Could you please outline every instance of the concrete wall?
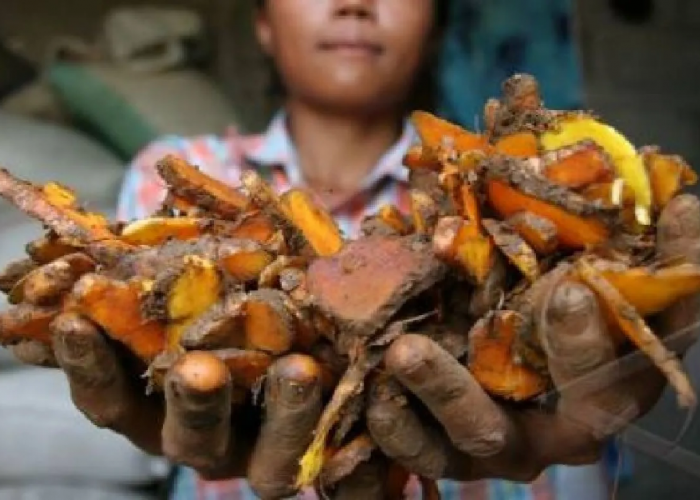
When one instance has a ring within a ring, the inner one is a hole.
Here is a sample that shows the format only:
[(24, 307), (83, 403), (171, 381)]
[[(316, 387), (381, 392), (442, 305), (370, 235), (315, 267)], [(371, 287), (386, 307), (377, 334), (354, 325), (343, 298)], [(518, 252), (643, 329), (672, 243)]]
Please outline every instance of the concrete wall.
[(664, 149), (684, 155), (688, 161), (700, 168), (700, 32), (700, 2), (696, 0), (653, 0), (654, 11), (649, 21), (639, 24), (626, 23), (614, 14), (609, 0), (577, 0), (579, 30), (589, 106), (620, 128), (639, 144), (660, 144)]

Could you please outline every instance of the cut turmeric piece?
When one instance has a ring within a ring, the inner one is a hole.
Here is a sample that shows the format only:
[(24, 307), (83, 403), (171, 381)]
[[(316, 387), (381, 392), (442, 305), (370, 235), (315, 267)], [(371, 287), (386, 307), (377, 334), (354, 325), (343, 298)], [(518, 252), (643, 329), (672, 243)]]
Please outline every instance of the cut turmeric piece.
[(347, 444), (334, 452), (325, 461), (321, 475), (321, 482), (325, 485), (332, 485), (337, 483), (351, 474), (359, 464), (369, 460), (376, 447), (376, 445), (368, 434), (363, 433), (353, 439)]
[(259, 383), (260, 379), (266, 375), (268, 369), (272, 362), (272, 357), (268, 354), (260, 351), (231, 348), (219, 349), (210, 352), (225, 363), (228, 368), (231, 375), (232, 383), (236, 386), (248, 389), (253, 389)]
[(526, 211), (523, 211), (508, 217), (506, 221), (511, 228), (518, 234), (540, 255), (548, 255), (554, 252), (558, 246), (558, 239), (557, 228), (551, 220)]
[(183, 258), (183, 268), (179, 271), (168, 292), (167, 299), (167, 313), (168, 317), (167, 332), (167, 349), (176, 350), (181, 347), (180, 340), (185, 329), (217, 302), (223, 290), (223, 285), (220, 273), (213, 262), (194, 255), (188, 255)]
[(474, 150), (491, 151), (492, 147), (484, 136), (472, 133), (456, 125), (425, 111), (414, 111), (410, 118), (424, 147), (435, 148), (445, 147), (452, 148), (458, 152)]
[(403, 159), (403, 164), (410, 169), (426, 169), (437, 172), (441, 170), (442, 164), (436, 148), (432, 148), (418, 144), (417, 144), (410, 147)]
[(424, 191), (413, 188), (410, 192), (410, 209), (414, 228), (416, 233), (425, 235), (432, 234), (437, 223), (439, 215), (439, 208), (436, 202)]
[(285, 306), (286, 295), (279, 290), (269, 289), (260, 289), (250, 293), (246, 299), (244, 308), (246, 340), (246, 348), (255, 349), (275, 355), (283, 354), (291, 349), (295, 339), (294, 322), (292, 316)]
[(164, 328), (159, 322), (145, 319), (141, 311), (141, 296), (148, 288), (146, 284), (136, 278), (126, 282), (109, 278), (98, 274), (90, 273), (81, 277), (73, 288), (72, 297), (77, 311), (100, 326), (109, 337), (123, 344), (144, 362), (149, 363), (166, 348), (166, 333)]
[(222, 243), (219, 249), (218, 256), (218, 261), (223, 270), (240, 282), (246, 282), (258, 280), (264, 269), (273, 262), (274, 257), (257, 242), (250, 240), (229, 240)]
[(548, 152), (543, 156), (544, 166), (544, 176), (556, 184), (574, 189), (579, 189), (593, 184), (613, 181), (615, 173), (609, 158), (602, 148), (593, 142), (585, 140), (567, 147)]
[(656, 337), (637, 310), (624, 297), (599, 271), (584, 258), (580, 258), (575, 262), (574, 271), (574, 276), (591, 288), (601, 300), (602, 306), (615, 321), (622, 332), (636, 347), (646, 354), (667, 378), (671, 386), (676, 391), (679, 406), (683, 408), (694, 407), (698, 401), (694, 390), (682, 365), (673, 353), (668, 350), (658, 337)]
[(510, 186), (505, 182), (493, 179), (487, 183), (487, 195), (490, 205), (497, 211), (500, 216), (505, 218), (523, 211), (527, 211), (551, 221), (556, 227), (559, 241), (561, 245), (572, 249), (583, 248), (604, 243), (609, 238), (609, 230), (602, 221), (594, 217), (577, 216), (553, 204), (547, 203), (533, 196), (529, 196)]
[(540, 270), (536, 255), (533, 249), (509, 226), (506, 223), (492, 219), (484, 219), (482, 222), (483, 226), (490, 235), (498, 248), (501, 250), (508, 259), (530, 282), (534, 282), (540, 275)]
[(182, 159), (173, 155), (168, 155), (156, 163), (156, 168), (160, 176), (167, 184), (174, 195), (208, 212), (215, 213), (225, 218), (232, 218), (241, 213), (248, 205), (249, 201), (247, 197), (240, 192), (218, 180), (205, 174)]
[(396, 206), (392, 205), (384, 205), (379, 208), (378, 213), (379, 218), (397, 232), (398, 234), (403, 235), (409, 234), (411, 228), (404, 216)]
[(288, 269), (295, 269), (302, 272), (308, 266), (308, 259), (296, 256), (280, 255), (267, 265), (260, 274), (258, 282), (258, 288), (277, 288), (281, 287), (283, 290), (288, 287), (282, 285), (284, 271)]
[(8, 296), (9, 302), (15, 304), (25, 301), (31, 304), (44, 306), (57, 304), (63, 295), (70, 291), (77, 279), (84, 274), (91, 272), (95, 269), (95, 263), (90, 257), (81, 253), (74, 253), (60, 258), (36, 269), (24, 277), (10, 292)]
[(619, 132), (612, 127), (599, 121), (584, 113), (569, 113), (559, 117), (555, 127), (551, 130), (540, 135), (540, 142), (543, 149), (550, 151), (573, 145), (584, 140), (591, 140), (600, 146), (612, 160), (616, 175), (624, 180), (625, 184), (631, 188), (635, 196), (635, 215), (639, 224), (647, 226), (651, 224), (650, 212), (652, 205), (652, 195), (649, 177), (641, 157), (634, 146)]
[(534, 133), (530, 132), (521, 132), (505, 136), (496, 141), (495, 146), (496, 150), (501, 154), (505, 154), (510, 156), (526, 158), (538, 156), (538, 140)]
[[(64, 239), (71, 245), (80, 246), (87, 243), (116, 239), (115, 235), (109, 230), (107, 221), (102, 215), (88, 212), (72, 206), (66, 206), (66, 197), (56, 195), (55, 191), (53, 200), (43, 189), (35, 186), (28, 182), (17, 179), (4, 169), (0, 169), (0, 194), (19, 209), (42, 222)], [(115, 247), (120, 245), (115, 241)]]
[(228, 233), (232, 238), (247, 239), (255, 241), (262, 244), (268, 243), (277, 232), (275, 225), (269, 216), (261, 212), (256, 211), (254, 212), (248, 212), (242, 215)]
[(75, 194), (71, 189), (56, 182), (48, 182), (42, 186), (42, 190), (48, 201), (53, 205), (59, 207), (75, 207), (77, 202), (77, 198)]
[(661, 210), (686, 186), (697, 184), (697, 175), (689, 165), (679, 156), (661, 154), (656, 149), (648, 149), (642, 151), (642, 157), (649, 175), (653, 196), (654, 206), (657, 211)]
[(625, 185), (622, 179), (615, 180), (617, 181), (593, 184), (586, 187), (580, 191), (581, 195), (588, 200), (601, 203), (611, 207), (616, 206), (620, 206), (625, 208), (630, 207), (634, 208), (634, 193), (629, 186)]
[(464, 223), (463, 219), (458, 216), (446, 216), (439, 219), (432, 237), (433, 247), (433, 252), (437, 257), (446, 262), (451, 262), (455, 261), (457, 237)]
[(187, 349), (243, 348), (245, 344), (244, 312), (246, 297), (246, 293), (229, 293), (221, 300), (212, 306), (188, 324), (183, 330), (179, 345)]
[(49, 234), (28, 243), (25, 247), (26, 252), (37, 264), (45, 264), (53, 261), (61, 257), (78, 251), (80, 247), (72, 245), (55, 235)]
[(22, 303), (0, 312), (0, 345), (9, 346), (24, 341), (35, 341), (45, 345), (51, 345), (51, 335), (50, 324), (61, 312), (61, 306), (37, 306), (26, 303)]
[(38, 267), (36, 262), (29, 258), (25, 258), (11, 262), (4, 268), (0, 272), (0, 291), (7, 294), (27, 275)]
[(170, 239), (187, 240), (195, 238), (201, 235), (206, 221), (195, 217), (152, 217), (139, 220), (130, 223), (123, 228), (120, 239), (132, 245), (140, 245), (153, 246), (158, 245)]
[(329, 212), (313, 201), (308, 193), (300, 189), (292, 189), (281, 195), (279, 207), (285, 218), (300, 230), (318, 256), (327, 256), (335, 254), (342, 248), (344, 241), (339, 228)]
[(649, 267), (641, 267), (628, 269), (624, 266), (602, 266), (596, 265), (600, 275), (616, 288), (623, 298), (632, 305), (639, 314), (644, 317), (659, 313), (678, 301), (700, 291), (700, 266), (687, 263), (683, 263), (674, 266), (657, 269)]
[(478, 285), (483, 285), (488, 277), (493, 266), (494, 256), (494, 247), (491, 238), (484, 235), (474, 222), (465, 222), (460, 229), (456, 238), (455, 258), (459, 265), (465, 270), (467, 275)]
[(468, 369), (484, 389), (494, 395), (517, 401), (527, 400), (540, 394), (547, 388), (548, 381), (536, 371), (522, 363), (514, 349), (517, 337), (529, 326), (524, 317), (516, 311), (508, 310), (498, 310), (478, 321), (469, 332), (469, 348)]
[(249, 198), (254, 206), (262, 209), (271, 206), (276, 206), (279, 202), (279, 197), (271, 185), (257, 172), (253, 170), (245, 170), (240, 177), (241, 185), (245, 188)]

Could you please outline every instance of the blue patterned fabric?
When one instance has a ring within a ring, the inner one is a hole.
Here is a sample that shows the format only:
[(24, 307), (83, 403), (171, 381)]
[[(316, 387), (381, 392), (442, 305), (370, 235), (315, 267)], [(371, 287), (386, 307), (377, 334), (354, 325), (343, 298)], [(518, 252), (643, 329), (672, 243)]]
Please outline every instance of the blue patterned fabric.
[(538, 79), (547, 106), (560, 109), (582, 108), (582, 78), (573, 30), (573, 0), (453, 0), (450, 6), (450, 20), (442, 53), (439, 83), (439, 114), (470, 129), (482, 126), (483, 106), (488, 98), (499, 96), (502, 82), (514, 73), (525, 72), (532, 74)]

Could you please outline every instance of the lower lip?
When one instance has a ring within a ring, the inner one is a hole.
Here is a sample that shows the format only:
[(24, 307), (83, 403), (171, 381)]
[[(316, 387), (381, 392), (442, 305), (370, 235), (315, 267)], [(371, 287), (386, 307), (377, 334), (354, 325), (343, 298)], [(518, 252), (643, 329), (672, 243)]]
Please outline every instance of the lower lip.
[(342, 45), (338, 45), (334, 46), (330, 46), (324, 47), (325, 51), (341, 54), (354, 57), (376, 57), (379, 53), (379, 51), (371, 47), (364, 46)]

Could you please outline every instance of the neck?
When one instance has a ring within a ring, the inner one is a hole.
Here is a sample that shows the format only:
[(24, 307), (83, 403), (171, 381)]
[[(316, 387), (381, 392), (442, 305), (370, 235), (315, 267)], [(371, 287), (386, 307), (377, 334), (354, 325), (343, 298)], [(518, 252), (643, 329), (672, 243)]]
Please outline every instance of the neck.
[(325, 196), (334, 193), (333, 198), (356, 191), (365, 177), (400, 136), (402, 128), (401, 113), (384, 113), (371, 116), (340, 116), (336, 114), (326, 113), (302, 104), (292, 102), (287, 105), (289, 130), (297, 152), (299, 164), (306, 183), (311, 189)]

